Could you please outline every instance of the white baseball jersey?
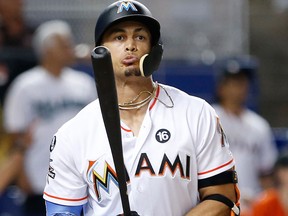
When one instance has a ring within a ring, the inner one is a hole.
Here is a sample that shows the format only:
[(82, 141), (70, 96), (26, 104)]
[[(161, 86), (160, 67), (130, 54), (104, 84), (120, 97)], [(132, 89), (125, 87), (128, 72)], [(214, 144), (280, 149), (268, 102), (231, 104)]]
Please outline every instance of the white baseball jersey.
[[(137, 138), (128, 127), (121, 121), (121, 131), (125, 165), (129, 177), (127, 181), (128, 193), (131, 209), (136, 211), (142, 216), (165, 215), (182, 216), (198, 203), (198, 180), (213, 176), (229, 169), (234, 166), (234, 161), (227, 144), (223, 140), (218, 118), (212, 107), (203, 100), (189, 95), (172, 87), (162, 85), (158, 85), (155, 98), (150, 103)], [(75, 117), (58, 130), (51, 144), (50, 166), (44, 194), (45, 199), (52, 202), (65, 205), (79, 205), (84, 204), (84, 215), (92, 216), (101, 215), (115, 215), (123, 213), (116, 174), (111, 153), (100, 110), (99, 101), (97, 100), (87, 106)], [(170, 96), (174, 103), (173, 108), (166, 107), (172, 105)]]
[(12, 84), (6, 97), (4, 110), (5, 126), (7, 131), (13, 133), (22, 132), (28, 130), (28, 127), (32, 125), (33, 129), (33, 142), (27, 151), (25, 157), (25, 169), (30, 183), (35, 194), (42, 194), (46, 183), (47, 169), (49, 165), (49, 140), (61, 125), (73, 117), (86, 105), (96, 99), (96, 89), (94, 80), (85, 73), (68, 68), (64, 69), (60, 77), (57, 78), (48, 73), (44, 68), (37, 66), (18, 76)]
[(237, 116), (224, 110), (224, 108), (219, 105), (213, 105), (221, 120), (221, 123), (230, 144), (230, 148), (233, 153), (237, 166), (237, 170), (239, 181), (239, 188), (242, 196), (257, 196), (261, 189), (259, 182), (259, 174), (271, 169), (273, 166), (278, 153), (275, 145), (270, 127), (266, 120), (254, 112), (248, 109), (243, 110), (242, 115)]

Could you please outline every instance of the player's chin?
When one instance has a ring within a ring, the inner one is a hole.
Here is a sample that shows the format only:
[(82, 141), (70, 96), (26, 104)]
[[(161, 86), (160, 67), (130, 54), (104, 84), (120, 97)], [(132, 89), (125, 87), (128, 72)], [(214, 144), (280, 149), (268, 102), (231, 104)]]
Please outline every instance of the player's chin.
[(125, 75), (126, 77), (137, 76), (137, 77), (142, 75), (141, 74), (141, 73), (139, 68), (137, 67), (138, 68), (134, 67), (127, 67), (125, 70)]

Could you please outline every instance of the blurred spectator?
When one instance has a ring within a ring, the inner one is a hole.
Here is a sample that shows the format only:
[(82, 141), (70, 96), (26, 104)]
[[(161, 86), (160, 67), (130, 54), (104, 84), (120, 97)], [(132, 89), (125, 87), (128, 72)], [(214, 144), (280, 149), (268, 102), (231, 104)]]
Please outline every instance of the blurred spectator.
[(275, 187), (265, 190), (259, 197), (254, 204), (252, 210), (252, 216), (288, 216), (288, 151), (287, 153), (280, 154), (275, 164), (273, 176), (275, 181)]
[(16, 76), (22, 72), (34, 66), (36, 63), (31, 44), (34, 28), (28, 25), (23, 15), (23, 0), (0, 0), (0, 105), (2, 105), (5, 94), (7, 89), (9, 85)]
[(23, 0), (0, 0), (0, 47), (31, 47), (31, 40), (33, 33), (33, 29), (28, 26), (25, 21), (23, 14)]
[(237, 165), (237, 170), (239, 178), (239, 188), (241, 192), (241, 209), (242, 213), (249, 209), (251, 203), (263, 188), (271, 186), (271, 172), (278, 153), (272, 132), (272, 131), (267, 121), (257, 113), (249, 109), (246, 105), (246, 101), (248, 97), (250, 81), (255, 77), (255, 71), (245, 65), (241, 65), (241, 61), (236, 59), (231, 59), (225, 63), (224, 69), (221, 72), (217, 87), (218, 104), (213, 105), (219, 117), (228, 140)]
[(43, 198), (42, 198), (49, 161), (49, 147), (50, 143), (47, 142), (61, 125), (76, 114), (87, 104), (96, 98), (96, 88), (93, 79), (88, 75), (82, 72), (70, 68), (75, 62), (74, 48), (70, 26), (66, 22), (58, 20), (53, 20), (44, 23), (37, 28), (33, 40), (33, 44), (40, 64), (18, 76), (9, 87), (4, 104), (4, 125), (6, 130), (11, 136), (14, 142), (18, 145), (26, 145), (29, 140), (24, 138), (31, 136), (31, 145), (26, 152), (23, 167), (24, 173), (17, 178), (20, 186), (27, 196), (24, 208), (26, 216), (41, 216), (45, 215), (45, 207)]

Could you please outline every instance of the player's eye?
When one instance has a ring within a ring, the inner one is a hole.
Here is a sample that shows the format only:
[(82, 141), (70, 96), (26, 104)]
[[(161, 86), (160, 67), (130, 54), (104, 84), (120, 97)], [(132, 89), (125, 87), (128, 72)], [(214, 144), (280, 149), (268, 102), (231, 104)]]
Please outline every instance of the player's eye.
[(141, 35), (139, 35), (135, 38), (137, 38), (137, 40), (141, 41), (145, 40), (145, 36)]
[(115, 38), (115, 40), (120, 41), (124, 39), (125, 38), (121, 35), (117, 35)]

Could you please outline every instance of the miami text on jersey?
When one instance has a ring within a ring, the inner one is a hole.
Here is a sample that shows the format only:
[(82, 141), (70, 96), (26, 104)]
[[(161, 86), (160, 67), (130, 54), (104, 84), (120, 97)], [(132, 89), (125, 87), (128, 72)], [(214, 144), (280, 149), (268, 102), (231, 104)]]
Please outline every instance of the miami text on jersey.
[[(190, 180), (190, 156), (186, 154), (186, 158), (181, 161), (179, 154), (176, 157), (172, 163), (166, 154), (163, 155), (159, 169), (156, 169), (151, 162), (147, 154), (143, 152), (139, 158), (137, 167), (133, 177), (139, 178), (143, 173), (147, 173), (151, 177), (158, 177), (171, 176), (171, 178), (177, 177), (177, 172), (179, 177), (185, 180)], [(101, 197), (100, 188), (102, 188), (105, 192), (109, 194), (110, 190), (111, 183), (115, 184), (118, 188), (118, 182), (117, 175), (114, 169), (107, 162), (97, 161), (89, 161), (89, 165), (87, 171), (87, 176), (88, 182), (94, 184), (94, 188), (98, 201), (101, 201)], [(127, 173), (127, 182), (130, 182), (130, 178)]]

